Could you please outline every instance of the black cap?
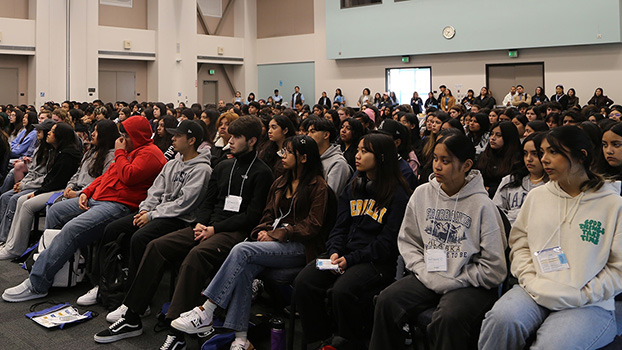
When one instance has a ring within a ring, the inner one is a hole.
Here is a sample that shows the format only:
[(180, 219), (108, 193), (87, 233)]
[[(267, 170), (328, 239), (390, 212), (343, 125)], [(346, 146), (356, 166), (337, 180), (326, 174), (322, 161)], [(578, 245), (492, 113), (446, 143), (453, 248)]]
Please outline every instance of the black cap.
[(46, 119), (41, 122), (42, 123), (36, 124), (34, 126), (36, 130), (46, 131), (50, 131), (52, 128), (56, 123), (54, 120), (50, 119)]
[(202, 143), (204, 136), (203, 128), (197, 123), (191, 120), (184, 120), (179, 124), (177, 128), (166, 128), (166, 131), (172, 135), (177, 134), (184, 134), (190, 137), (195, 137), (198, 144)]

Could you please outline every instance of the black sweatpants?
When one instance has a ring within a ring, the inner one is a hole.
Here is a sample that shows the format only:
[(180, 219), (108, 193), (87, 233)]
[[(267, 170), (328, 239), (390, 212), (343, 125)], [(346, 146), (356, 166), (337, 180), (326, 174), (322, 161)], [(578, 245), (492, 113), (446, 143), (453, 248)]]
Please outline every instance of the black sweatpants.
[(220, 232), (201, 242), (194, 240), (193, 228), (188, 227), (168, 234), (154, 240), (148, 244), (134, 280), (123, 303), (138, 314), (142, 314), (150, 303), (155, 293), (167, 266), (182, 261), (174, 293), (166, 317), (171, 320), (176, 318), (183, 312), (187, 311), (200, 304), (206, 299), (200, 294), (208, 279), (213, 276), (224, 261), (233, 247), (249, 235), (243, 232)]
[(457, 350), (462, 349), (476, 349), (481, 324), (486, 312), (491, 309), (498, 297), (498, 290), (481, 288), (469, 287), (453, 290), (443, 295), (435, 293), (420, 282), (416, 276), (409, 274), (382, 291), (376, 300), (373, 331), (369, 350), (400, 349), (405, 349), (403, 328), (404, 324), (416, 320), (417, 315), (427, 309), (435, 307), (431, 323), (427, 326), (427, 332), (430, 343), (431, 349)]
[(370, 327), (372, 319), (373, 297), (387, 286), (394, 280), (395, 272), (395, 262), (388, 264), (363, 263), (348, 267), (342, 275), (327, 271), (320, 271), (315, 268), (315, 261), (312, 261), (300, 272), (295, 281), (295, 298), (297, 309), (300, 313), (305, 339), (308, 343), (326, 339), (332, 334), (331, 321), (327, 313), (327, 306), (325, 302), (327, 291), (331, 288), (331, 299), (329, 300), (337, 328), (335, 334), (348, 340), (354, 345), (363, 344), (368, 336), (363, 330)]
[[(133, 225), (134, 216), (138, 213), (135, 212), (124, 217), (117, 219), (106, 226), (98, 247), (102, 247), (107, 243), (114, 241), (122, 233), (128, 234), (129, 246), (128, 282), (125, 288), (126, 292), (137, 274), (138, 267), (149, 242), (170, 232), (178, 230), (187, 226), (188, 224), (182, 220), (175, 218), (164, 218), (151, 220), (141, 228)], [(98, 277), (99, 275), (98, 267), (94, 267), (93, 276)]]

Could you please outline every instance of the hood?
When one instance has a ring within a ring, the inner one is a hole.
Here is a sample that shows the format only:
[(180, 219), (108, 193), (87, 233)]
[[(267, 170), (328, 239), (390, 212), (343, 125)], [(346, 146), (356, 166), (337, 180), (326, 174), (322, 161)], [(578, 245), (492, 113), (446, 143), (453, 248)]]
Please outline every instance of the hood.
[(436, 179), (433, 173), (430, 175), (429, 182), (434, 189), (438, 191), (442, 199), (448, 199), (459, 195), (459, 199), (464, 199), (469, 197), (475, 194), (485, 194), (488, 198), (488, 194), (484, 186), (483, 182), (483, 178), (479, 170), (471, 169), (469, 173), (466, 177), (466, 182), (464, 186), (459, 190), (459, 192), (450, 197), (446, 193), (440, 189), (440, 183)]
[(179, 161), (185, 168), (191, 168), (197, 165), (202, 164), (211, 165), (211, 152), (209, 148), (206, 148), (198, 152), (200, 153), (197, 156), (189, 161), (183, 162), (183, 156), (179, 153), (176, 154), (175, 159)]
[(339, 145), (334, 144), (330, 146), (329, 147), (321, 156), (321, 160), (324, 160), (332, 157), (338, 155), (342, 155), (341, 149)]
[(60, 150), (59, 153), (60, 154), (64, 154), (77, 159), (80, 160), (81, 160), (83, 156), (81, 151), (77, 148), (72, 146), (68, 147), (66, 147)]
[(132, 116), (121, 123), (127, 132), (134, 145), (134, 148), (138, 148), (145, 145), (149, 144), (153, 142), (151, 138), (153, 132), (150, 124), (148, 120), (141, 116)]

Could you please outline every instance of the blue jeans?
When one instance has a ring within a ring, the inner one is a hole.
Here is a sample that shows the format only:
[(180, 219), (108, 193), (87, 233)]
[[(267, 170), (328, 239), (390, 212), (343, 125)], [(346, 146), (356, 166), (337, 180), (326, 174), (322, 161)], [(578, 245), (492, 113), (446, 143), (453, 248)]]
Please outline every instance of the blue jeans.
[(15, 183), (14, 178), (14, 171), (15, 170), (11, 169), (5, 178), (0, 189), (0, 193), (4, 193), (12, 189)]
[(553, 311), (538, 305), (522, 287), (515, 285), (512, 289), (502, 296), (486, 315), (482, 325), (479, 341), (479, 349), (485, 350), (492, 349), (524, 349), (527, 339), (535, 333), (536, 341), (531, 345), (530, 349), (597, 349), (605, 346), (613, 341), (617, 332), (614, 311), (606, 310), (600, 307), (594, 306)]
[(252, 283), (256, 276), (266, 268), (279, 268), (302, 267), (306, 264), (305, 249), (303, 244), (294, 242), (283, 243), (279, 242), (242, 242), (233, 247), (227, 258), (203, 294), (220, 307), (228, 310), (226, 318), (223, 326), (237, 331), (246, 331), (248, 327), (252, 297)]
[(19, 192), (15, 193), (12, 189), (0, 195), (0, 215), (2, 215), (0, 225), (0, 242), (6, 242), (11, 226), (14, 215), (16, 210), (17, 204), (18, 199), (23, 196), (27, 195), (35, 191), (35, 189), (23, 190)]
[(90, 209), (86, 211), (80, 210), (78, 203), (80, 198), (74, 198), (57, 203), (50, 207), (46, 216), (46, 228), (62, 228), (50, 246), (40, 254), (34, 265), (30, 274), (30, 280), (34, 290), (38, 293), (46, 293), (51, 286), (55, 275), (78, 249), (96, 240), (101, 236), (106, 225), (118, 218), (127, 215), (131, 210), (125, 205), (117, 202), (88, 200), (88, 205)]

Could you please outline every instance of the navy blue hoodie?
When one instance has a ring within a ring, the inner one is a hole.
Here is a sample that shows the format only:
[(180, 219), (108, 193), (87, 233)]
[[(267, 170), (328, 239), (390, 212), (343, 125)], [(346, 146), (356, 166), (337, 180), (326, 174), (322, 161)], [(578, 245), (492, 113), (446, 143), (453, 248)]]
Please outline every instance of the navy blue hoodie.
[(339, 199), (337, 220), (335, 226), (331, 232), (326, 244), (329, 255), (336, 253), (345, 258), (349, 267), (363, 262), (395, 263), (398, 254), (397, 245), (397, 237), (404, 215), (409, 196), (401, 186), (397, 188), (388, 206), (381, 208), (377, 207), (375, 197), (362, 186), (353, 194), (351, 188), (351, 182), (356, 181), (357, 177), (353, 177), (342, 193)]

